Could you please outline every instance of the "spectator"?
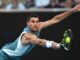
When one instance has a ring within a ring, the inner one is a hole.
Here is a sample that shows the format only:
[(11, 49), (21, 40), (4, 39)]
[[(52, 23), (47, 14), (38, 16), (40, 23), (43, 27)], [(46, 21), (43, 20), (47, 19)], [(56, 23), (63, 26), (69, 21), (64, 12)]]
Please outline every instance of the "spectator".
[(73, 3), (73, 0), (63, 0), (61, 1), (59, 0), (59, 5), (65, 8), (71, 8)]
[(50, 0), (50, 4), (44, 8), (51, 8), (62, 7), (58, 5), (59, 1), (60, 0)]
[(2, 3), (2, 4), (1, 8), (5, 8), (6, 6), (9, 2), (9, 0), (1, 0), (0, 3)]
[(72, 6), (73, 1), (71, 0), (50, 0), (50, 5), (47, 6), (47, 8), (71, 8)]
[(35, 7), (40, 8), (42, 8), (49, 5), (50, 4), (50, 0), (34, 0)]
[(2, 0), (0, 0), (0, 8), (2, 8)]
[(34, 0), (26, 0), (25, 3), (26, 1), (25, 6), (27, 8), (32, 8), (34, 5)]
[(6, 10), (18, 9), (19, 10), (25, 10), (26, 9), (24, 5), (24, 4), (21, 3), (20, 0), (13, 0), (6, 6)]
[(76, 5), (80, 3), (80, 0), (74, 0), (74, 5)]

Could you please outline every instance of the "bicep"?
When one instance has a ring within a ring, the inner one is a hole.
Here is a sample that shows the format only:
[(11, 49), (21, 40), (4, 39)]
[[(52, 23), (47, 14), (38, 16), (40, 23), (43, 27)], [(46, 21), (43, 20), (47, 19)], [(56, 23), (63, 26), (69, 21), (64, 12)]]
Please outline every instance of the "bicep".
[(39, 25), (40, 28), (38, 29), (42, 29), (51, 25), (55, 24), (59, 22), (60, 21), (56, 19), (52, 19), (44, 22), (40, 22), (40, 27)]
[(45, 39), (41, 39), (39, 38), (35, 35), (24, 34), (22, 38), (23, 42), (24, 46), (25, 45), (29, 43), (38, 45), (43, 46), (45, 47), (46, 43), (46, 40)]

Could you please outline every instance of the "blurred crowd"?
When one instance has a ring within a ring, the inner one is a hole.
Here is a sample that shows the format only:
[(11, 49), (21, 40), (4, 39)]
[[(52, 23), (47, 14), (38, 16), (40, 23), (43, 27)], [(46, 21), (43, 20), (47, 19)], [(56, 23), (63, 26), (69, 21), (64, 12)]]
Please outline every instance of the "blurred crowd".
[(80, 0), (0, 0), (0, 9), (4, 9), (8, 10), (15, 9), (23, 10), (31, 8), (71, 8), (80, 3)]

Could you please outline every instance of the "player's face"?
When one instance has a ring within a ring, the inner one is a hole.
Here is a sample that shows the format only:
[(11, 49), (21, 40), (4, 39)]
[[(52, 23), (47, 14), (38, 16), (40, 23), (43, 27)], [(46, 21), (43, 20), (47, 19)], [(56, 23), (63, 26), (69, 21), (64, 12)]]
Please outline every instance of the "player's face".
[(39, 22), (39, 18), (37, 17), (34, 17), (30, 18), (30, 20), (27, 24), (32, 31), (37, 31), (38, 29)]

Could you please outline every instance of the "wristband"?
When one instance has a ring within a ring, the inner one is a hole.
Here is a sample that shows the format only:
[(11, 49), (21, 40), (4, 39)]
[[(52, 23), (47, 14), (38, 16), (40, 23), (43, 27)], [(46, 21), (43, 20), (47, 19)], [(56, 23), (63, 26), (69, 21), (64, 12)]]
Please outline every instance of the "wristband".
[(47, 41), (46, 43), (46, 47), (49, 48), (53, 47), (52, 46), (53, 41)]

